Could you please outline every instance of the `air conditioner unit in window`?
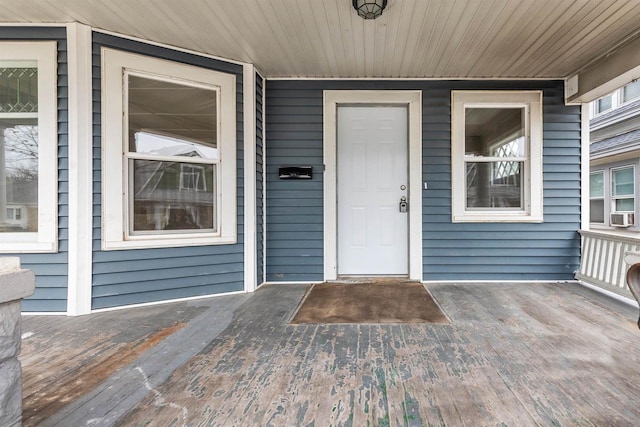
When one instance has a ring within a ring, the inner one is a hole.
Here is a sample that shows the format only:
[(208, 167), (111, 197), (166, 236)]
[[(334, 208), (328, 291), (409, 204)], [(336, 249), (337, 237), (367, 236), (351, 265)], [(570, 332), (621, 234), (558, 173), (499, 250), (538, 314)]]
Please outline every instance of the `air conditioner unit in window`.
[(611, 226), (616, 227), (628, 227), (634, 224), (634, 213), (610, 213), (610, 222)]

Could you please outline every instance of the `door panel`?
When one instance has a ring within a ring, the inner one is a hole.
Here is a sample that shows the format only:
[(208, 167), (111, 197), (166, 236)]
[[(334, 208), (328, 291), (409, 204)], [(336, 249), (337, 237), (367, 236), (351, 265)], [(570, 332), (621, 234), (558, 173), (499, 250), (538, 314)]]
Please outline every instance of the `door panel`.
[(337, 130), (338, 240), (338, 275), (408, 275), (408, 213), (398, 210), (401, 197), (408, 197), (407, 147), (408, 143), (407, 126), (407, 111), (406, 107), (350, 106), (339, 106), (338, 111)]

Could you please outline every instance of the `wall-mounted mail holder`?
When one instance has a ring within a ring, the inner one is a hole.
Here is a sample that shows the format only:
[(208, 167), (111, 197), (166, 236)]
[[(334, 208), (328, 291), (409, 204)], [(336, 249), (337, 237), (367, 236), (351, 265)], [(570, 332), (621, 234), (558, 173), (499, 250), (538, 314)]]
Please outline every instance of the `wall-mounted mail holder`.
[(279, 168), (279, 179), (312, 179), (312, 166), (284, 166)]

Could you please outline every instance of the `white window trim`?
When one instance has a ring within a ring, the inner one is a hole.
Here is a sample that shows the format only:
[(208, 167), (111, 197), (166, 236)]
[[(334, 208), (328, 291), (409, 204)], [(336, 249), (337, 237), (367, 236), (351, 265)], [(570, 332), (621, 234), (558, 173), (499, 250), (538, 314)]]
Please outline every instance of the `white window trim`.
[[(610, 168), (610, 183), (609, 181), (610, 189), (610, 201), (609, 199), (611, 213), (626, 213), (630, 212), (635, 214), (636, 208), (636, 179), (635, 164), (627, 164), (629, 165), (624, 165)], [(630, 195), (626, 195), (620, 196), (614, 195), (614, 172), (625, 169), (631, 169), (634, 178), (633, 183), (634, 188)], [(629, 199), (633, 200), (634, 205), (634, 209), (630, 211), (619, 211), (615, 209), (616, 205), (616, 201), (620, 199)]]
[[(106, 48), (102, 48), (102, 193), (102, 250), (111, 250), (186, 246), (198, 246), (216, 244), (231, 244), (237, 242), (236, 189), (236, 75), (215, 71), (171, 61)], [(126, 69), (157, 76), (161, 79), (173, 79), (216, 87), (219, 94), (219, 115), (218, 120), (219, 138), (218, 151), (220, 158), (218, 166), (220, 180), (218, 184), (220, 227), (216, 233), (175, 233), (164, 235), (141, 235), (127, 236), (128, 227), (126, 206), (127, 186), (125, 179), (127, 169), (124, 153), (128, 142), (125, 137), (123, 71)]]
[[(538, 223), (543, 221), (543, 175), (542, 168), (543, 164), (542, 149), (543, 142), (542, 133), (542, 91), (452, 91), (452, 222), (527, 222)], [(524, 107), (527, 112), (525, 121), (528, 128), (528, 140), (526, 146), (528, 160), (525, 164), (525, 175), (522, 179), (524, 198), (523, 203), (524, 209), (518, 210), (509, 209), (481, 210), (466, 210), (465, 133), (465, 107), (520, 108)]]
[(0, 253), (47, 253), (58, 252), (58, 224), (57, 205), (58, 201), (57, 140), (57, 44), (53, 41), (41, 42), (0, 42), (0, 61), (37, 61), (38, 73), (38, 231), (26, 233), (0, 233)]

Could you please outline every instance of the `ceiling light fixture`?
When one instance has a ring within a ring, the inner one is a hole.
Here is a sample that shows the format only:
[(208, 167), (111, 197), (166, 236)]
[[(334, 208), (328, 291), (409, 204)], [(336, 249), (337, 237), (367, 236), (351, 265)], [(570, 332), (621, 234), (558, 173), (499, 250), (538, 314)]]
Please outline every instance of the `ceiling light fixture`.
[(357, 11), (358, 15), (364, 19), (376, 19), (381, 15), (387, 4), (387, 0), (353, 0), (352, 3), (355, 10)]

